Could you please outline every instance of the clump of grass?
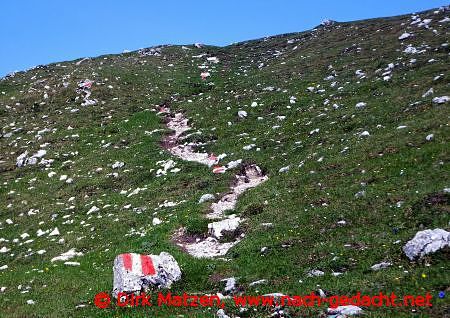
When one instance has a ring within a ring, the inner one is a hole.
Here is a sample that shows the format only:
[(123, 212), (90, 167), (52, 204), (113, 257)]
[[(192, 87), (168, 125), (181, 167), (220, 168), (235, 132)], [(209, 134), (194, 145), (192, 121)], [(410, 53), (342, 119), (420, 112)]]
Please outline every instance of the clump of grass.
[(242, 214), (247, 217), (248, 217), (260, 214), (264, 211), (264, 204), (260, 203), (251, 203), (244, 207), (243, 206), (243, 210)]
[(211, 221), (202, 216), (195, 216), (190, 218), (185, 221), (184, 225), (188, 234), (193, 235), (205, 235), (206, 232), (207, 234), (208, 228), (208, 223)]

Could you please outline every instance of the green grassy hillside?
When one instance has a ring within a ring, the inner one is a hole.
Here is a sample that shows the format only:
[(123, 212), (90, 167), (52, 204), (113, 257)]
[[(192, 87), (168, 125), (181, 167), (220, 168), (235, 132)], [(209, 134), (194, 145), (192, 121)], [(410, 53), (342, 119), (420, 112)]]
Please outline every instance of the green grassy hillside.
[[(411, 263), (401, 249), (420, 229), (449, 228), (449, 151), (449, 102), (437, 103), (436, 97), (449, 96), (449, 11), (436, 9), (418, 14), (320, 26), (310, 31), (281, 35), (220, 47), (162, 46), (158, 55), (144, 55), (134, 52), (52, 64), (13, 74), (0, 81), (0, 248), (0, 268), (0, 287), (7, 287), (0, 295), (0, 317), (214, 317), (217, 308), (112, 308), (101, 310), (92, 305), (95, 293), (112, 290), (112, 263), (116, 255), (126, 252), (154, 254), (167, 250), (178, 260), (183, 272), (182, 280), (173, 285), (172, 293), (223, 293), (225, 277), (237, 277), (239, 293), (251, 295), (279, 292), (294, 295), (308, 294), (321, 288), (329, 295), (376, 294), (382, 291), (399, 295), (432, 293), (432, 308), (363, 308), (367, 317), (439, 317), (449, 316), (449, 251), (440, 252)], [(225, 193), (239, 167), (216, 176), (208, 167), (175, 158), (160, 145), (168, 130), (156, 109), (164, 104), (185, 114), (193, 128), (185, 140), (205, 143), (199, 150), (226, 155), (225, 162), (238, 159), (261, 166), (270, 180), (240, 196), (235, 212), (246, 219), (241, 228), (246, 237), (222, 259), (196, 259), (183, 252), (170, 238), (182, 225), (195, 234), (205, 232), (208, 221), (203, 218), (209, 204), (197, 204), (203, 193)], [(47, 163), (17, 167), (16, 158), (27, 150), (30, 155), (45, 149)], [(98, 101), (95, 105), (81, 106), (83, 96), (77, 92), (78, 81), (93, 80), (91, 99)], [(242, 313), (230, 304), (225, 310), (229, 316), (266, 317), (274, 311), (267, 307)], [(286, 317), (316, 317), (325, 312), (323, 308), (286, 308)], [(84, 255), (73, 258), (81, 266), (70, 266), (50, 260), (72, 248)], [(174, 160), (179, 171), (156, 176), (162, 161)], [(385, 261), (394, 265), (380, 271), (371, 271), (370, 266)], [(324, 276), (308, 278), (308, 271), (323, 270)], [(268, 283), (249, 287), (250, 282), (265, 279)], [(126, 163), (121, 169), (111, 168), (116, 161)], [(199, 75), (205, 69), (211, 74), (205, 81)], [(161, 219), (164, 223), (152, 226), (153, 217)], [(237, 117), (240, 110), (247, 111), (247, 118)], [(438, 292), (448, 290), (445, 298), (438, 298)], [(56, 227), (60, 235), (48, 236)], [(406, 32), (413, 36), (398, 40)], [(218, 64), (206, 57), (218, 57)], [(269, 229), (261, 224), (274, 223)], [(95, 206), (99, 211), (87, 214)]]

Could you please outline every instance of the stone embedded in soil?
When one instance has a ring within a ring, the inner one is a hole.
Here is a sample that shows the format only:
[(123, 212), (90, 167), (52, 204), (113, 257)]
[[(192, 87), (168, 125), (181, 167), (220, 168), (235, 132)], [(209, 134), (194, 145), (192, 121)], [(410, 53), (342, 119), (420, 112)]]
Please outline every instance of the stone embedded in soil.
[(219, 309), (216, 314), (217, 316), (217, 318), (231, 318), (231, 317), (227, 315), (223, 309)]
[(194, 257), (199, 258), (212, 258), (222, 256), (224, 256), (228, 251), (230, 249), (238, 243), (240, 242), (240, 239), (236, 239), (235, 241), (231, 242), (222, 243), (214, 237), (207, 237), (207, 238), (198, 242), (192, 243), (179, 243), (179, 245), (183, 247), (188, 253)]
[(325, 274), (324, 272), (320, 270), (315, 269), (310, 271), (309, 271), (307, 275), (309, 277), (319, 276), (323, 276)]
[(265, 279), (260, 279), (262, 280), (258, 280), (250, 283), (249, 285), (250, 287), (253, 286), (261, 284), (263, 284), (267, 283), (267, 280)]
[(26, 151), (19, 156), (17, 157), (16, 162), (17, 167), (20, 167), (28, 165), (34, 165), (39, 161), (37, 160), (45, 156), (47, 152), (46, 150), (39, 150), (34, 154), (30, 156), (28, 156), (28, 151)]
[(409, 241), (404, 245), (403, 250), (406, 255), (410, 260), (419, 259), (426, 255), (433, 253), (439, 250), (450, 246), (450, 232), (438, 228), (433, 230), (426, 230), (417, 232), (413, 239)]
[[(326, 313), (330, 316), (337, 317), (342, 317), (355, 315), (359, 315), (363, 312), (361, 308), (357, 306), (351, 305), (347, 305), (345, 306), (339, 306), (335, 308), (328, 308), (328, 312)], [(340, 315), (338, 316), (333, 316), (335, 315)]]
[(225, 233), (226, 232), (233, 232), (237, 230), (241, 222), (241, 218), (234, 215), (230, 215), (228, 218), (220, 221), (214, 222), (208, 224), (208, 233), (216, 238), (220, 239)]
[(226, 285), (224, 290), (225, 294), (229, 294), (234, 292), (236, 289), (236, 278), (234, 277), (231, 277), (223, 279), (222, 278), (221, 282), (226, 282)]
[(198, 202), (199, 204), (203, 203), (207, 201), (210, 201), (215, 199), (215, 196), (212, 194), (205, 194), (201, 196)]
[(436, 104), (439, 104), (448, 103), (446, 102), (450, 101), (450, 97), (448, 96), (442, 96), (440, 97), (436, 97), (432, 99), (432, 102)]
[(383, 262), (376, 264), (370, 267), (374, 271), (376, 271), (387, 268), (387, 267), (392, 266), (392, 263), (388, 262)]
[(77, 251), (73, 248), (68, 251), (58, 256), (51, 259), (51, 262), (60, 261), (66, 261), (72, 258), (79, 256), (83, 256), (83, 253), (81, 252), (75, 252)]

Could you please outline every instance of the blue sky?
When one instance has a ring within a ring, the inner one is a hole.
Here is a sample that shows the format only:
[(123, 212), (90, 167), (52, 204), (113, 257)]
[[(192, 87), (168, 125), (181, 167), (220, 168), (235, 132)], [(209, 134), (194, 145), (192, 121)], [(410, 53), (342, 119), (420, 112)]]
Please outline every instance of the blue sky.
[(300, 1), (228, 0), (193, 1), (181, 0), (177, 1), (109, 0), (74, 1), (70, 0), (13, 0), (0, 3), (0, 76), (15, 70), (22, 70), (36, 65), (110, 53), (119, 53), (126, 49), (132, 50), (159, 44), (186, 44), (199, 42), (216, 45), (226, 45), (234, 42), (283, 33), (307, 30), (319, 24), (323, 19), (328, 18), (339, 21), (346, 21), (408, 13), (446, 5), (449, 1), (427, 0), (404, 0), (399, 1), (373, 0), (358, 1), (340, 0), (323, 1), (319, 0)]

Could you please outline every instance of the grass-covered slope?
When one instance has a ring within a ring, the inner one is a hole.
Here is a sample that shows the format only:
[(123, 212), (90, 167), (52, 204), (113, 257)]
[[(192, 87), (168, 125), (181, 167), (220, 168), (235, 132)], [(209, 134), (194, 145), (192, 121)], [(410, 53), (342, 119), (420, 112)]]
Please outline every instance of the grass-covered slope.
[[(223, 291), (223, 278), (237, 276), (240, 292), (251, 295), (276, 292), (299, 295), (321, 288), (331, 295), (343, 294), (393, 292), (399, 295), (433, 293), (433, 308), (416, 309), (415, 317), (440, 317), (448, 315), (448, 297), (438, 298), (438, 292), (449, 289), (449, 254), (445, 251), (412, 263), (402, 253), (402, 246), (421, 229), (449, 228), (448, 181), (448, 129), (449, 103), (436, 104), (432, 98), (449, 95), (449, 11), (433, 10), (418, 14), (322, 26), (310, 31), (277, 36), (221, 47), (163, 46), (159, 56), (142, 56), (136, 52), (54, 64), (15, 74), (0, 81), (0, 250), (0, 287), (7, 287), (0, 295), (0, 317), (100, 317), (105, 316), (212, 317), (216, 309), (163, 308), (147, 309), (98, 309), (92, 303), (95, 293), (112, 289), (112, 261), (116, 255), (125, 252), (156, 254), (167, 250), (179, 261), (184, 277), (172, 287), (173, 293), (214, 293)], [(240, 197), (236, 212), (245, 218), (245, 239), (227, 254), (228, 261), (190, 258), (170, 240), (173, 233), (183, 225), (194, 233), (205, 232), (207, 224), (203, 217), (208, 204), (197, 204), (201, 194), (226, 192), (234, 171), (215, 176), (208, 167), (179, 160), (160, 147), (163, 136), (169, 132), (155, 110), (162, 103), (185, 113), (195, 131), (187, 140), (205, 142), (204, 151), (227, 154), (226, 159), (259, 163), (270, 180)], [(16, 158), (27, 150), (31, 155), (41, 149), (48, 150), (44, 158), (55, 160), (46, 166), (34, 165), (16, 168)], [(380, 308), (364, 308), (368, 317), (411, 317), (411, 308)], [(93, 79), (92, 96), (98, 104), (84, 107), (76, 83), (85, 79)], [(50, 259), (72, 248), (84, 255), (73, 258), (81, 266), (68, 266)], [(325, 308), (287, 308), (289, 317), (318, 316)], [(165, 160), (174, 160), (180, 171), (157, 177), (157, 171)], [(372, 271), (369, 267), (386, 260), (394, 265), (381, 271)], [(244, 314), (255, 318), (269, 315), (272, 310), (260, 309)], [(307, 277), (307, 273), (317, 268), (326, 274), (320, 277)], [(202, 64), (212, 75), (201, 81)], [(268, 283), (251, 287), (248, 283), (265, 278)], [(239, 312), (232, 305), (225, 310), (230, 316)], [(126, 164), (118, 170), (111, 167), (117, 160)], [(162, 219), (163, 223), (153, 227), (152, 218)], [(249, 115), (242, 119), (236, 114), (243, 109)], [(207, 57), (218, 57), (219, 63), (207, 62)], [(48, 236), (56, 226), (61, 234)], [(398, 40), (405, 31), (412, 36)], [(59, 180), (64, 174), (73, 181)], [(274, 223), (269, 229), (261, 224)], [(95, 206), (99, 211), (87, 214)], [(433, 94), (424, 95), (432, 87)], [(249, 151), (243, 147), (254, 144)], [(356, 107), (362, 101), (366, 107)]]

